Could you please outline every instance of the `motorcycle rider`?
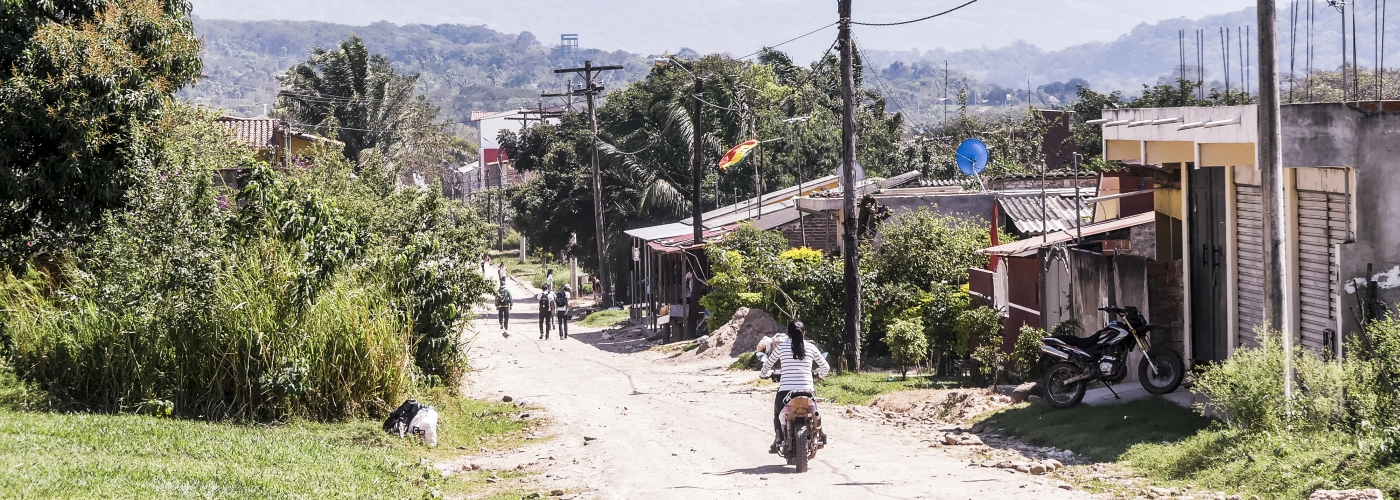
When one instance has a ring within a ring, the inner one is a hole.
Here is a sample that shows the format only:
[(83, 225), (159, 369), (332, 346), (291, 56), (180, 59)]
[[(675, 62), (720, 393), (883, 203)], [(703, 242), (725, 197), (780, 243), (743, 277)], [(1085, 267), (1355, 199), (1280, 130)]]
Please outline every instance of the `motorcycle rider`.
[(805, 326), (801, 321), (793, 320), (787, 326), (787, 339), (777, 344), (766, 358), (759, 377), (767, 377), (772, 373), (774, 364), (781, 360), (779, 391), (776, 392), (773, 422), (775, 431), (775, 439), (768, 452), (777, 455), (783, 438), (780, 415), (786, 404), (788, 395), (796, 390), (815, 394), (814, 377), (823, 378), (830, 372), (830, 367), (816, 346), (805, 339)]

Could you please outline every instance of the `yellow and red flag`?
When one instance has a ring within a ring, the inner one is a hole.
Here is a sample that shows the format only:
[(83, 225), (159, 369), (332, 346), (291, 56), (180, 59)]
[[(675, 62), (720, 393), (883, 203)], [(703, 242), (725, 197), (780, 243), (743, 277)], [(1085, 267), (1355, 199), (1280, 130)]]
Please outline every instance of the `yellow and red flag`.
[(718, 165), (719, 170), (724, 171), (730, 166), (739, 163), (745, 156), (748, 152), (759, 144), (758, 139), (752, 139), (736, 146), (729, 151), (723, 156)]

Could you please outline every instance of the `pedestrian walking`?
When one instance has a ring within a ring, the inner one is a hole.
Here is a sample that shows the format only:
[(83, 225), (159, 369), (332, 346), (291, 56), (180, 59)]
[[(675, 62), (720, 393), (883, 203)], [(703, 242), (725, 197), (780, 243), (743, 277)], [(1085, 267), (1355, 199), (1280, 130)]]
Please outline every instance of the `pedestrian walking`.
[(590, 277), (593, 293), (593, 297), (596, 301), (600, 299), (601, 289), (600, 282), (599, 278), (595, 275), (591, 275)]
[(498, 278), (503, 285), (504, 285), (508, 275), (508, 270), (504, 261), (502, 261), (497, 269)]
[(568, 338), (568, 322), (570, 310), (569, 309), (569, 300), (571, 297), (571, 287), (566, 283), (555, 297), (556, 303), (555, 308), (559, 333), (559, 338), (562, 340)]
[(552, 325), (556, 307), (554, 295), (550, 290), (549, 286), (546, 286), (538, 296), (539, 306), (539, 316), (540, 340), (547, 340), (552, 330)]
[(486, 269), (490, 263), (490, 256), (487, 254), (483, 254), (481, 262), (481, 272), (484, 276), (486, 273)]
[(498, 321), (500, 328), (508, 330), (509, 312), (513, 305), (513, 298), (507, 289), (505, 282), (501, 282), (500, 286), (497, 292), (496, 302), (496, 306), (498, 313)]

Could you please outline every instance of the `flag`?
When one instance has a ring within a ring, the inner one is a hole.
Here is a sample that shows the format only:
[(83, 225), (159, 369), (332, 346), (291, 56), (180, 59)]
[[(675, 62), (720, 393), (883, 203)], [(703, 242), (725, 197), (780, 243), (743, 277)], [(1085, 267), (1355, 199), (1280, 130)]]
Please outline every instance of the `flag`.
[(719, 170), (724, 171), (730, 166), (739, 163), (745, 156), (748, 152), (759, 144), (758, 139), (752, 139), (736, 146), (725, 154), (722, 158), (718, 166)]

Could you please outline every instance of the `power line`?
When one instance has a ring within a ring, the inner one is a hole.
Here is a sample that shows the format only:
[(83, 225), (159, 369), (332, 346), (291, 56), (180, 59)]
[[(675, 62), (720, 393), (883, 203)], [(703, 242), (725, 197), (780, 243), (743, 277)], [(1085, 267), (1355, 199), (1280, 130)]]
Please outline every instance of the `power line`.
[(748, 58), (763, 52), (764, 50), (773, 49), (821, 31), (828, 28), (839, 24), (839, 21), (837, 21), (811, 31), (788, 40), (775, 45), (763, 47), (762, 49), (738, 58), (740, 60)]
[(880, 27), (887, 26), (894, 26), (914, 23), (938, 17), (958, 10), (977, 2), (979, 0), (970, 0), (970, 1), (942, 12), (925, 17), (906, 21), (889, 23), (865, 23), (852, 21), (851, 24), (856, 25)]

